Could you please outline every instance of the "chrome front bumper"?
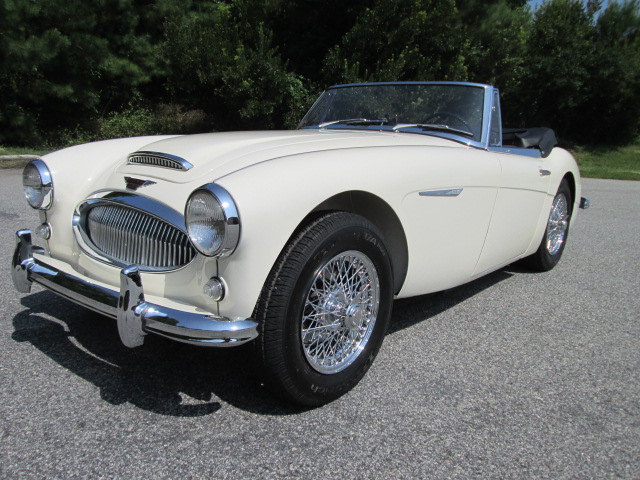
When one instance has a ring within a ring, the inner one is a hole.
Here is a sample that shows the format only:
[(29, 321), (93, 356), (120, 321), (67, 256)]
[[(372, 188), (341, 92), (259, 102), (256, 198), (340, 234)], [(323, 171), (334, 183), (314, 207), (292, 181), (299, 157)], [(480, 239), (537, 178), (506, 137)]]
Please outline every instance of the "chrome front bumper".
[(29, 293), (33, 281), (58, 294), (88, 308), (116, 319), (121, 340), (128, 347), (135, 347), (142, 344), (147, 333), (157, 334), (181, 342), (209, 346), (233, 346), (247, 342), (257, 337), (257, 322), (250, 319), (240, 320), (232, 320), (209, 313), (195, 313), (158, 305), (145, 301), (144, 292), (140, 274), (136, 266), (130, 266), (121, 270), (119, 291), (95, 283), (90, 280), (64, 272), (35, 258), (32, 253), (45, 253), (38, 247), (32, 246), (30, 230), (21, 230), (16, 233), (17, 243), (12, 260), (12, 278), (15, 288), (22, 293)]

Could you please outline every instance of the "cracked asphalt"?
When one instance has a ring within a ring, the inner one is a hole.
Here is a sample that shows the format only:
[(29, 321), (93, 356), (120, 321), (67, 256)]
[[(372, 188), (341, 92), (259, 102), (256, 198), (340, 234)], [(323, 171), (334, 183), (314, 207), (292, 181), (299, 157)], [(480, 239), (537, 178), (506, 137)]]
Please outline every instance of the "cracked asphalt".
[(592, 208), (581, 212), (562, 260), (555, 270), (540, 275), (514, 265), (450, 291), (395, 302), (391, 329), (377, 359), (364, 380), (351, 393), (322, 408), (307, 410), (281, 404), (259, 386), (248, 348), (220, 350), (195, 348), (148, 336), (144, 346), (132, 351), (120, 345), (115, 323), (37, 287), (27, 296), (13, 290), (9, 266), (16, 229), (37, 226), (37, 216), (22, 199), (20, 170), (0, 170), (0, 312), (0, 479), (80, 478), (335, 479), (496, 478), (640, 478), (640, 182), (584, 179), (584, 195), (591, 200)]

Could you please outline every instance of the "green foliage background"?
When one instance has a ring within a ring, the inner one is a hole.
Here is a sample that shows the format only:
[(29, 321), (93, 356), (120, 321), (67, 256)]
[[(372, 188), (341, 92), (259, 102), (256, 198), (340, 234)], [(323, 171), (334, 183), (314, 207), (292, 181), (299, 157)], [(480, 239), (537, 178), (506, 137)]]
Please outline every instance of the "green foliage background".
[(639, 0), (613, 1), (604, 9), (601, 1), (548, 0), (533, 12), (524, 0), (287, 0), (183, 0), (0, 0), (0, 145), (62, 145), (111, 137), (161, 133), (188, 133), (205, 131), (294, 127), (317, 94), (327, 85), (346, 82), (406, 80), (455, 80), (491, 83), (501, 89), (505, 122), (511, 126), (552, 126), (564, 142), (619, 144), (633, 140), (640, 132), (640, 11)]

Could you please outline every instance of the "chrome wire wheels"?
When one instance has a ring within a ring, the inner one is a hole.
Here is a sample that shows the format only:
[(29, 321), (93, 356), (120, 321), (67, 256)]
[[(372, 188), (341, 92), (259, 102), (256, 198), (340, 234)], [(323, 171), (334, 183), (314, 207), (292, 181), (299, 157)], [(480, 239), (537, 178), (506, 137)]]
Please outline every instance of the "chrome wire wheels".
[(546, 247), (549, 254), (554, 255), (559, 252), (564, 242), (569, 222), (569, 210), (566, 196), (561, 192), (556, 195), (553, 202), (547, 226), (546, 237)]
[(369, 339), (374, 328), (379, 308), (380, 286), (377, 272), (371, 260), (363, 253), (351, 250), (338, 254), (323, 265), (317, 272), (306, 297), (301, 322), (301, 336), (304, 353), (312, 368), (321, 373), (330, 374), (340, 372), (353, 363), (363, 350)]
[(359, 215), (347, 212), (328, 212), (313, 219), (292, 238), (274, 265), (266, 281), (256, 307), (256, 318), (260, 323), (261, 336), (255, 344), (262, 359), (264, 384), (276, 393), (293, 402), (309, 406), (324, 405), (351, 390), (365, 374), (373, 362), (382, 344), (390, 322), (393, 300), (393, 273), (389, 255), (380, 232), (371, 222)]
[(523, 263), (533, 269), (542, 272), (551, 270), (559, 261), (562, 255), (567, 242), (572, 211), (572, 192), (569, 183), (567, 179), (563, 179), (553, 200), (546, 227), (543, 237), (536, 252), (523, 260)]

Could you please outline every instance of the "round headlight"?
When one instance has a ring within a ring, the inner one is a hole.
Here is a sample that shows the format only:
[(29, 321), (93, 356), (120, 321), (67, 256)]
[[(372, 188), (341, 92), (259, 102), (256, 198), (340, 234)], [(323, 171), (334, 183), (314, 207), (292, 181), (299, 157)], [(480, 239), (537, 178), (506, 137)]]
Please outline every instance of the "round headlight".
[(29, 204), (32, 208), (46, 210), (51, 206), (53, 199), (53, 185), (50, 172), (45, 163), (41, 159), (36, 159), (27, 164), (23, 172), (23, 184), (24, 194)]
[(198, 189), (192, 193), (187, 203), (185, 213), (186, 225), (190, 240), (196, 249), (205, 256), (228, 256), (234, 251), (238, 243), (240, 226), (237, 209), (233, 200), (226, 190), (215, 184), (208, 184)]

